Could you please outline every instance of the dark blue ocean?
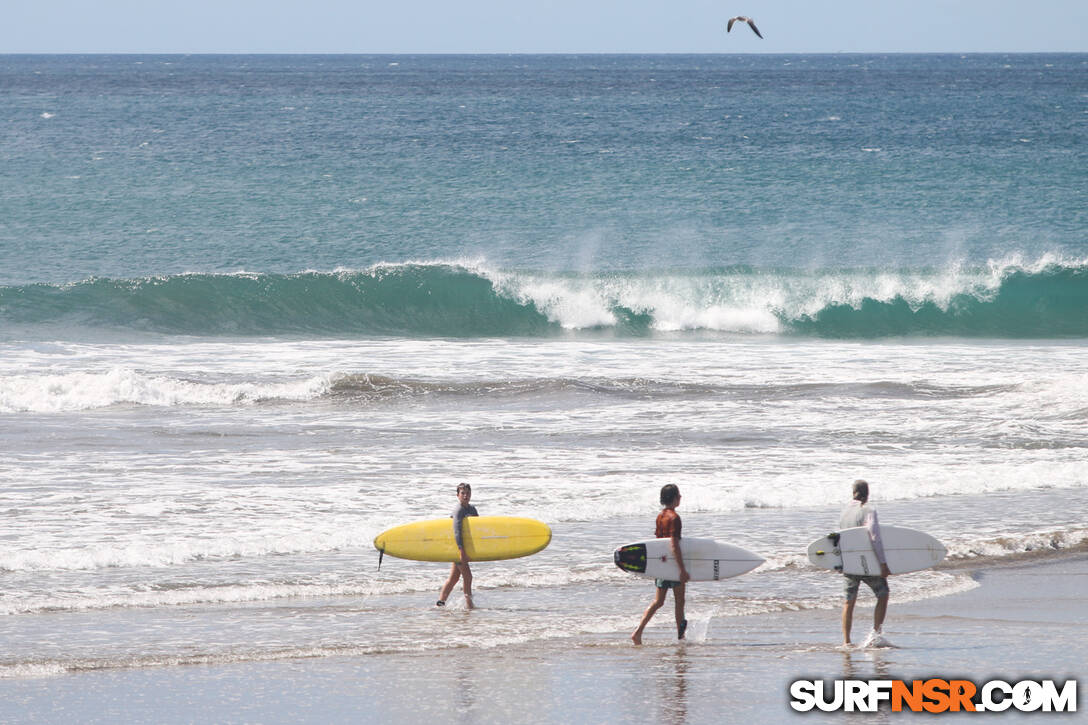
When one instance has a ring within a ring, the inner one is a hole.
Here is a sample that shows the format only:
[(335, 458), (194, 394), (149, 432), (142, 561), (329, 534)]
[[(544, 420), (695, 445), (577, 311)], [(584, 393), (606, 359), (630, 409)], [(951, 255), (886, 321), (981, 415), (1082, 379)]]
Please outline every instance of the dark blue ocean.
[[(611, 566), (614, 547), (650, 536), (662, 483), (681, 486), (685, 534), (738, 540), (768, 561), (749, 575), (689, 592), (694, 647), (715, 639), (715, 627), (738, 616), (826, 609), (833, 643), (840, 582), (807, 564), (804, 547), (834, 524), (854, 478), (868, 478), (883, 521), (927, 530), (946, 544), (952, 565), (895, 578), (897, 600), (932, 598), (977, 587), (967, 565), (1084, 550), (1088, 537), (1088, 55), (843, 55), (733, 56), (0, 56), (0, 677), (48, 677), (74, 671), (485, 648), (624, 642), (646, 602), (647, 584)], [(553, 526), (553, 544), (532, 558), (479, 565), (472, 627), (454, 628), (431, 610), (445, 572), (431, 563), (376, 561), (373, 536), (398, 523), (449, 515), (457, 481), (471, 482), (480, 513), (532, 516)], [(668, 635), (664, 618), (646, 638)]]

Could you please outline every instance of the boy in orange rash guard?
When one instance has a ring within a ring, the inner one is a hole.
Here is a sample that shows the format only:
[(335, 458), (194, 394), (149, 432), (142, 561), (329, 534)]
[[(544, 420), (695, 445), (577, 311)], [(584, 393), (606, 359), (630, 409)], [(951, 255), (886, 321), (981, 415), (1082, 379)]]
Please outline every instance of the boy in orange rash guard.
[(660, 500), (665, 509), (657, 516), (655, 534), (656, 538), (669, 538), (671, 551), (679, 566), (680, 572), (680, 581), (672, 581), (660, 579), (655, 580), (655, 596), (653, 601), (645, 611), (639, 624), (631, 637), (634, 644), (641, 645), (643, 631), (658, 609), (663, 606), (669, 589), (673, 589), (678, 639), (684, 639), (687, 622), (684, 616), (685, 598), (685, 584), (691, 578), (685, 567), (680, 549), (682, 522), (675, 510), (681, 499), (678, 487), (674, 484), (667, 484), (661, 488)]

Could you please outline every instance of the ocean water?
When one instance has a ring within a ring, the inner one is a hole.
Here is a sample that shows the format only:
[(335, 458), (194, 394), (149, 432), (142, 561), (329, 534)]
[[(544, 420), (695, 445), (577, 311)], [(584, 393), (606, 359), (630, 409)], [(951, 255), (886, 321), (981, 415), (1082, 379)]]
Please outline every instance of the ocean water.
[[(660, 485), (679, 483), (686, 534), (722, 538), (762, 554), (768, 562), (745, 577), (688, 588), (694, 641), (737, 615), (828, 609), (828, 642), (837, 641), (838, 578), (808, 566), (804, 546), (833, 527), (854, 478), (868, 478), (883, 521), (929, 530), (950, 548), (949, 565), (892, 580), (895, 600), (934, 598), (975, 587), (971, 565), (1085, 549), (1088, 528), (1088, 54), (1058, 55), (575, 56), (0, 56), (0, 677), (22, 677), (111, 668), (625, 641), (650, 597), (650, 586), (611, 565), (613, 547), (652, 535)], [(478, 611), (433, 608), (446, 567), (387, 558), (379, 571), (372, 537), (397, 523), (449, 515), (458, 481), (471, 482), (480, 513), (538, 517), (554, 527), (552, 546), (531, 558), (475, 566)], [(659, 616), (646, 640), (669, 638), (669, 617)]]

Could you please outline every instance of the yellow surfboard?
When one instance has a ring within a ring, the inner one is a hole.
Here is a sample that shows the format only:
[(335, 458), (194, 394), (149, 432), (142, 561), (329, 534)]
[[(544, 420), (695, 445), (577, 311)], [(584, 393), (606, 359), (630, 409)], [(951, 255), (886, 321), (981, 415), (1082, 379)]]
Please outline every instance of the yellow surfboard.
[[(464, 517), (462, 531), (466, 552), (471, 561), (489, 561), (515, 558), (533, 554), (545, 548), (551, 541), (551, 530), (547, 525), (534, 519), (502, 516)], [(411, 523), (392, 528), (378, 535), (374, 541), (375, 548), (387, 555), (399, 558), (422, 561), (451, 562), (460, 560), (455, 541), (452, 517)]]

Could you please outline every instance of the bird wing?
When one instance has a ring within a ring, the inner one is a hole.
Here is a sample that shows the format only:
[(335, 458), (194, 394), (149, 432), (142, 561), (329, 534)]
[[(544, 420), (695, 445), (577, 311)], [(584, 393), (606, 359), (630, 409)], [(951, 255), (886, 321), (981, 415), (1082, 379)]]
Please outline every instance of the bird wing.
[(762, 35), (756, 26), (754, 22), (750, 19), (748, 19), (747, 22), (751, 28), (759, 38), (763, 39)]
[(732, 18), (728, 20), (727, 28), (727, 32), (730, 32), (733, 26), (737, 19), (738, 18)]

